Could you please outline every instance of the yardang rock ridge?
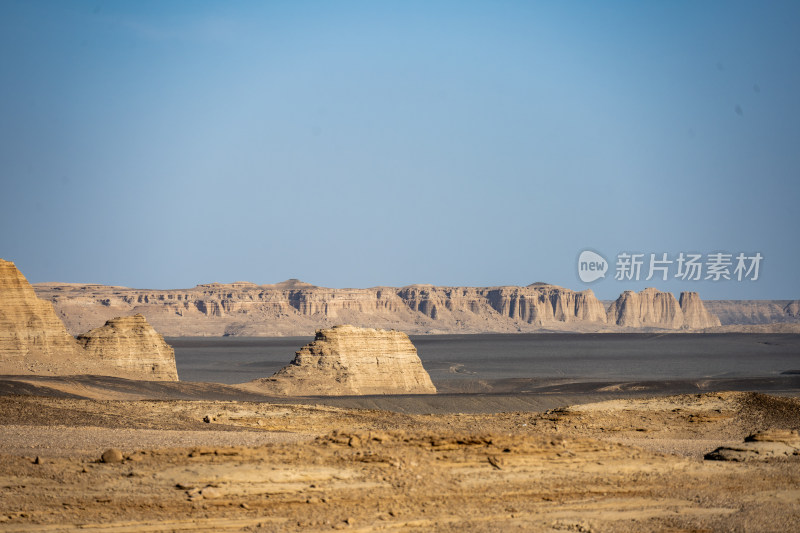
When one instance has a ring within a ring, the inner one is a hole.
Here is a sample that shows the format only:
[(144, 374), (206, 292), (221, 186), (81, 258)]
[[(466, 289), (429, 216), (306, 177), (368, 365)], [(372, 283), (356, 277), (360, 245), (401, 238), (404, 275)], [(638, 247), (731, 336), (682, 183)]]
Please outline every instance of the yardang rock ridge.
[(110, 320), (106, 325), (82, 335), (77, 339), (70, 335), (49, 302), (39, 299), (27, 280), (12, 262), (0, 259), (0, 374), (67, 375), (94, 374), (148, 380), (178, 380), (173, 351), (141, 315)]
[(40, 297), (51, 301), (70, 332), (75, 334), (100, 325), (111, 317), (141, 312), (165, 336), (265, 336), (308, 335), (321, 328), (347, 323), (365, 327), (400, 330), (410, 334), (564, 331), (591, 332), (618, 332), (644, 328), (682, 331), (713, 327), (720, 324), (705, 308), (696, 293), (682, 293), (680, 303), (672, 294), (650, 289), (637, 293), (625, 293), (608, 309), (590, 290), (576, 291), (544, 283), (535, 283), (528, 286), (474, 287), (442, 287), (430, 285), (414, 285), (400, 288), (386, 287), (333, 289), (313, 286), (296, 279), (277, 284), (261, 285), (246, 282), (205, 284), (189, 289), (156, 291), (96, 285), (40, 284), (35, 287)]
[(78, 336), (77, 340), (82, 346), (85, 352), (107, 365), (118, 368), (119, 372), (147, 376), (151, 379), (174, 381), (178, 380), (173, 348), (166, 343), (163, 337), (150, 326), (142, 314), (117, 318), (107, 321), (105, 325)]
[(354, 327), (350, 325), (341, 325), (328, 329), (318, 330), (314, 341), (300, 349), (291, 363), (268, 378), (259, 379), (240, 386), (245, 389), (271, 394), (296, 395), (323, 395), (414, 394), (435, 394), (436, 390), (416, 351), (408, 336), (403, 332)]

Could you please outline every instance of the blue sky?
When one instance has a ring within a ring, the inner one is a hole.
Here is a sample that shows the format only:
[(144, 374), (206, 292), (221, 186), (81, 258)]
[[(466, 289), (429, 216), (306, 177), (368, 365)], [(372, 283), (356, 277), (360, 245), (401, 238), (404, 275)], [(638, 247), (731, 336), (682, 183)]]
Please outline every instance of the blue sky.
[[(31, 281), (95, 282), (145, 288), (181, 288), (212, 281), (272, 283), (293, 277), (328, 287), (400, 286), (415, 283), (482, 286), (546, 281), (576, 289), (591, 288), (602, 298), (613, 298), (624, 289), (698, 290), (704, 298), (800, 298), (797, 206), (800, 199), (800, 36), (800, 2), (709, 2), (47, 2), (6, 0), (0, 4), (0, 257), (14, 261)], [(614, 281), (613, 275), (587, 286), (577, 278), (576, 256), (589, 247), (613, 262), (618, 252), (763, 254), (758, 282)]]

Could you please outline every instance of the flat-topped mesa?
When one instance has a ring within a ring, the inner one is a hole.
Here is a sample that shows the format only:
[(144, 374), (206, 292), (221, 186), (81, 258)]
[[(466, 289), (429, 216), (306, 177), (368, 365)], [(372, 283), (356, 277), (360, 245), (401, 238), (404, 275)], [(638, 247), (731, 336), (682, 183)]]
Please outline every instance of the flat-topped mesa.
[(720, 325), (719, 319), (706, 309), (696, 292), (682, 292), (680, 302), (676, 300), (673, 294), (668, 292), (662, 292), (654, 288), (646, 288), (640, 292), (626, 291), (610, 306), (607, 312), (607, 319), (609, 323), (625, 327), (642, 328), (683, 329), (698, 329)]
[(573, 322), (577, 321), (598, 322), (605, 322), (605, 310), (601, 302), (596, 298), (591, 290), (586, 290), (579, 292), (564, 288), (539, 282), (525, 287), (502, 287), (489, 291), (488, 298), (491, 305), (498, 313), (504, 316), (532, 324), (543, 325), (554, 322)]
[(60, 365), (71, 363), (81, 355), (81, 349), (57, 316), (51, 303), (37, 298), (36, 294), (27, 280), (12, 262), (0, 259), (0, 372), (13, 374), (26, 373), (38, 373), (49, 374), (58, 373)]
[(116, 375), (138, 379), (177, 381), (178, 377), (173, 349), (165, 342), (163, 337), (152, 328), (142, 314), (117, 318), (107, 321), (105, 325), (78, 336), (77, 340), (83, 347), (88, 355), (101, 361), (102, 365), (116, 368)]
[(696, 292), (685, 291), (681, 293), (679, 302), (681, 310), (684, 316), (684, 327), (690, 329), (700, 329), (721, 326), (720, 318), (708, 311)]
[(538, 282), (527, 287), (509, 286), (475, 287), (442, 287), (430, 285), (413, 285), (402, 287), (343, 288), (339, 289), (318, 287), (294, 279), (272, 285), (259, 285), (243, 282), (228, 284), (207, 284), (188, 289), (160, 291), (93, 286), (43, 284), (36, 287), (40, 297), (49, 299), (64, 319), (69, 332), (75, 335), (101, 325), (108, 319), (140, 312), (162, 334), (170, 336), (194, 336), (249, 335), (264, 336), (312, 334), (317, 329), (344, 323), (373, 328), (396, 329), (412, 333), (534, 332), (544, 327), (585, 331), (606, 328), (605, 308), (590, 290), (577, 291)]
[(325, 396), (383, 394), (436, 394), (436, 389), (422, 365), (415, 348), (406, 334), (398, 331), (355, 327), (350, 325), (339, 325), (329, 329), (318, 330), (314, 341), (300, 349), (291, 363), (270, 377), (243, 384), (243, 388), (276, 394), (291, 395), (320, 395)]
[(536, 283), (526, 287), (508, 286), (482, 288), (460, 287), (438, 287), (426, 285), (416, 285), (398, 289), (397, 294), (412, 311), (419, 312), (435, 320), (447, 320), (453, 318), (453, 313), (480, 315), (508, 319), (517, 323), (543, 325), (555, 322), (568, 322), (583, 321), (604, 323), (606, 319), (605, 310), (601, 302), (596, 298), (591, 290), (577, 292), (553, 285), (542, 283)]
[(607, 313), (608, 322), (626, 327), (650, 327), (672, 329), (680, 329), (683, 325), (683, 316), (678, 302), (672, 293), (665, 293), (653, 288), (647, 288), (638, 293), (631, 291), (624, 291), (610, 307)]

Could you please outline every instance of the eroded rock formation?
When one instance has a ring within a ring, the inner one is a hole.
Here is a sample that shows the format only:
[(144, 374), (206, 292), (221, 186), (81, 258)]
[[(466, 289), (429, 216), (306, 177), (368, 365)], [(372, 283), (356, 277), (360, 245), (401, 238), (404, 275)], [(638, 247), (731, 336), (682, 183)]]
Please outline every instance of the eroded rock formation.
[(720, 319), (708, 311), (696, 292), (681, 292), (679, 303), (684, 319), (683, 327), (690, 329), (700, 329), (721, 326)]
[[(0, 259), (0, 373), (12, 374), (65, 375), (92, 374), (158, 380), (178, 380), (172, 351), (144, 320), (143, 316), (118, 319), (118, 326), (88, 337), (80, 342), (70, 335), (48, 301), (40, 300), (27, 280), (12, 262)], [(161, 340), (163, 346), (155, 344), (155, 335)]]
[(107, 321), (105, 325), (78, 336), (77, 341), (81, 344), (88, 355), (99, 360), (102, 364), (115, 368), (120, 376), (139, 378), (144, 375), (153, 380), (178, 380), (173, 349), (165, 342), (163, 337), (150, 326), (142, 314), (117, 318)]
[(415, 348), (405, 333), (397, 331), (360, 328), (348, 325), (342, 325), (317, 331), (315, 340), (298, 351), (292, 363), (269, 378), (256, 380), (241, 387), (274, 394), (297, 395), (355, 395), (378, 394), (436, 394), (436, 389), (422, 365)]
[(645, 327), (654, 327), (672, 329), (682, 328), (684, 322), (679, 303), (672, 293), (661, 292), (654, 288), (647, 288), (640, 292), (626, 291), (609, 307), (607, 314), (608, 321), (620, 326), (636, 328)]
[(733, 461), (739, 462), (744, 461), (761, 461), (773, 458), (782, 458), (800, 455), (800, 435), (797, 430), (777, 429), (770, 429), (747, 436), (743, 443), (739, 445), (720, 447), (705, 455), (705, 459), (710, 460)]
[(800, 317), (792, 317), (787, 307), (791, 303), (786, 300), (705, 300), (704, 304), (708, 311), (719, 318), (722, 325), (748, 325), (771, 324), (783, 322), (800, 322)]
[(81, 349), (56, 315), (51, 303), (38, 299), (33, 289), (26, 279), (13, 263), (0, 259), (0, 371), (4, 373), (52, 373), (64, 365), (76, 364), (81, 354)]
[(429, 285), (414, 285), (400, 288), (336, 289), (317, 287), (295, 280), (262, 286), (241, 282), (230, 284), (209, 284), (182, 290), (154, 291), (92, 285), (45, 284), (37, 286), (40, 296), (51, 300), (73, 334), (101, 325), (111, 317), (141, 312), (158, 331), (170, 336), (231, 335), (270, 336), (311, 334), (317, 329), (344, 323), (373, 328), (394, 329), (417, 333), (536, 332), (543, 328), (574, 331), (600, 331), (606, 328), (605, 308), (590, 290), (578, 292), (548, 284), (539, 283), (524, 287), (441, 287)]
[(638, 293), (631, 291), (625, 291), (616, 301), (612, 303), (607, 312), (607, 319), (609, 323), (632, 328), (691, 329), (699, 329), (719, 326), (721, 321), (715, 316), (708, 312), (696, 292), (682, 292), (679, 301), (670, 292), (662, 292), (654, 288), (648, 288)]

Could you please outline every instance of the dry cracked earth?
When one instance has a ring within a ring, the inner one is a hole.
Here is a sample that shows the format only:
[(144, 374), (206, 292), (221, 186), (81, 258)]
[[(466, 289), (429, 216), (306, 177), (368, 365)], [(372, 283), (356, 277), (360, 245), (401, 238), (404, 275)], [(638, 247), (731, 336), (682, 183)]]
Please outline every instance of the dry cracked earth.
[[(417, 415), (324, 406), (234, 402), (98, 400), (25, 396), (0, 396), (0, 530), (7, 531), (410, 531), (798, 531), (800, 523), (800, 400), (752, 393), (715, 393), (645, 399), (615, 400), (536, 413)], [(720, 448), (714, 461), (703, 457)]]

